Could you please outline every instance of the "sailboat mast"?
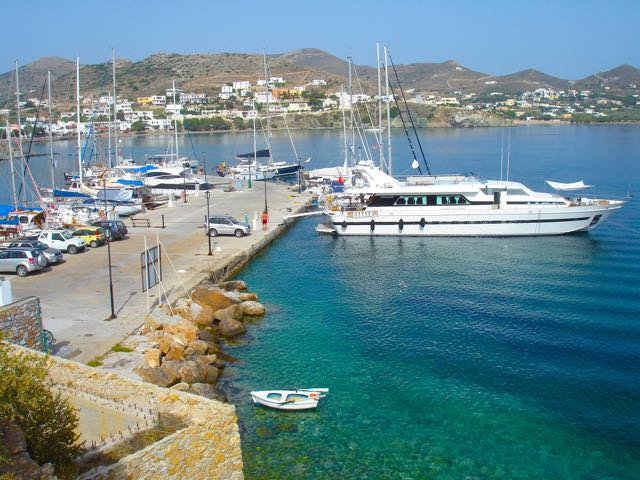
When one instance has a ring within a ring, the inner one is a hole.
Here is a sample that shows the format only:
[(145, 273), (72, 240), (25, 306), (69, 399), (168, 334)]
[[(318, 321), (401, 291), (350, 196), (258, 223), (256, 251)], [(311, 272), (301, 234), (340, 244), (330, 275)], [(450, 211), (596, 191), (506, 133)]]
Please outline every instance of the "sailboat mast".
[(80, 76), (79, 72), (80, 64), (80, 60), (77, 56), (76, 63), (76, 95), (77, 103), (76, 101), (77, 115), (77, 149), (79, 172), (79, 181), (81, 185), (83, 180), (82, 157), (81, 147), (80, 124)]
[[(115, 156), (115, 162), (116, 166), (119, 165), (118, 154), (118, 139), (117, 116), (116, 75), (115, 54), (115, 48), (112, 48), (112, 68), (113, 90), (113, 124), (114, 134)], [(110, 161), (110, 167), (111, 165), (111, 159)], [(111, 147), (108, 148), (111, 150)]]
[[(257, 170), (257, 162), (256, 141), (256, 118), (257, 114), (255, 108), (255, 101), (252, 101), (253, 119), (253, 142), (254, 160), (254, 164)], [(249, 177), (250, 179), (250, 174)]]
[(269, 150), (269, 156), (271, 159), (270, 135), (270, 125), (269, 104), (270, 90), (269, 85), (267, 69), (266, 50), (263, 50), (263, 57), (264, 69), (266, 92), (266, 109), (267, 131), (267, 147)]
[(19, 153), (22, 165), (22, 183), (23, 187), (22, 189), (24, 201), (23, 202), (26, 206), (26, 184), (24, 174), (26, 172), (26, 168), (22, 143), (21, 128), (22, 130), (21, 119), (20, 92), (19, 87), (19, 79), (18, 62), (16, 59), (15, 63), (16, 79), (16, 93), (17, 103), (16, 110), (17, 114), (18, 132), (18, 139)]
[(18, 201), (16, 189), (15, 175), (15, 171), (13, 161), (13, 153), (12, 146), (11, 142), (12, 130), (9, 124), (9, 119), (7, 115), (6, 122), (6, 136), (8, 143), (8, 150), (10, 166), (10, 170), (12, 183), (12, 191), (13, 195), (12, 197), (13, 201), (14, 211), (17, 211), (18, 207)]
[(179, 159), (178, 143), (177, 126), (177, 116), (176, 105), (175, 92), (176, 94), (175, 80), (173, 80), (172, 83), (173, 104), (174, 108), (173, 107), (174, 119), (174, 129), (175, 145), (176, 159), (176, 163)]
[(354, 152), (355, 140), (354, 118), (353, 109), (353, 104), (352, 81), (352, 59), (349, 55), (348, 60), (348, 65), (349, 69), (348, 73), (349, 85), (349, 96), (350, 118), (351, 140), (351, 144), (350, 146), (352, 162), (353, 163)]
[(387, 125), (387, 144), (388, 152), (387, 156), (388, 170), (387, 174), (392, 175), (392, 156), (391, 133), (391, 126), (390, 103), (389, 83), (388, 72), (388, 54), (387, 47), (385, 44), (384, 49), (384, 53), (385, 61), (384, 59), (385, 71), (385, 82), (386, 88), (385, 97), (386, 103)]
[(346, 174), (346, 170), (348, 167), (348, 155), (347, 134), (346, 125), (345, 104), (344, 100), (345, 96), (344, 87), (345, 86), (341, 85), (341, 105), (343, 125), (343, 129), (344, 151), (344, 162), (345, 176)]
[(55, 188), (55, 172), (54, 167), (55, 167), (53, 155), (52, 118), (52, 106), (51, 83), (51, 73), (52, 72), (48, 71), (47, 81), (48, 85), (48, 112), (49, 116), (48, 121), (49, 145), (49, 149), (51, 172), (51, 177), (52, 199), (56, 198), (55, 197), (53, 192)]
[(381, 77), (380, 50), (380, 44), (376, 42), (377, 69), (378, 91), (378, 132), (375, 136), (378, 143), (380, 169), (384, 172), (384, 157), (382, 116), (382, 100)]

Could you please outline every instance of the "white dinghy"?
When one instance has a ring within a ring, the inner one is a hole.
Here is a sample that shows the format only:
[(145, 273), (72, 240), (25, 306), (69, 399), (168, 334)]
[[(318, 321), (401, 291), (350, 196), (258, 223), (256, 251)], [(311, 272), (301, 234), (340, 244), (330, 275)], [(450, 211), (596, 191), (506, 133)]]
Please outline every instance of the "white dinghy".
[(251, 395), (253, 402), (271, 408), (282, 410), (303, 410), (316, 408), (320, 399), (325, 397), (329, 389), (327, 388), (309, 388), (311, 389), (279, 390), (251, 391)]

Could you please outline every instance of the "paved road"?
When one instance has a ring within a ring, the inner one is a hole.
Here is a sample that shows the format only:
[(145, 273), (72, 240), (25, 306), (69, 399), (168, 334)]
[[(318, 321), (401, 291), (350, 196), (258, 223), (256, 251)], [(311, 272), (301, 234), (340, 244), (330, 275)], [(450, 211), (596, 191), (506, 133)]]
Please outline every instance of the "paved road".
[[(183, 285), (191, 286), (213, 268), (217, 268), (246, 248), (262, 240), (268, 234), (260, 229), (243, 238), (219, 237), (213, 239), (215, 251), (213, 256), (208, 256), (208, 243), (202, 227), (206, 213), (206, 201), (204, 195), (198, 197), (190, 196), (187, 203), (179, 203), (172, 208), (164, 208), (137, 216), (151, 220), (152, 228), (132, 228), (130, 221), (125, 220), (129, 230), (128, 239), (111, 243), (111, 248), (116, 320), (105, 320), (110, 314), (107, 246), (87, 250), (75, 256), (65, 254), (65, 262), (24, 278), (11, 275), (14, 299), (35, 295), (41, 298), (44, 327), (53, 332), (57, 340), (54, 346), (54, 354), (81, 362), (86, 362), (104, 353), (142, 324), (147, 308), (147, 298), (141, 289), (140, 255), (144, 248), (145, 236), (149, 247), (155, 243), (158, 236), (164, 247), (163, 258), (164, 289), (169, 293), (179, 291)], [(242, 220), (244, 213), (261, 212), (264, 206), (264, 185), (257, 181), (252, 188), (239, 192), (213, 191), (210, 200), (210, 213), (228, 213)], [(281, 222), (288, 209), (297, 209), (310, 198), (305, 194), (299, 194), (289, 186), (269, 183), (267, 189), (271, 228)], [(156, 286), (149, 296), (151, 305), (158, 302), (160, 289)], [(158, 228), (164, 213), (166, 229)]]

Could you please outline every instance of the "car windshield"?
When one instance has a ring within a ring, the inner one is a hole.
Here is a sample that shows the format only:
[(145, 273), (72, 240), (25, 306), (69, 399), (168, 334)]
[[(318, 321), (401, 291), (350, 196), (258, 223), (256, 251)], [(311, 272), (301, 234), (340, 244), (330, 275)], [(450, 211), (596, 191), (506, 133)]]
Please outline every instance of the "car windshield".
[(38, 241), (39, 242), (35, 242), (34, 245), (37, 249), (44, 250), (45, 250), (49, 247), (43, 243)]
[(63, 233), (62, 231), (62, 236), (66, 239), (72, 239), (73, 237), (73, 236), (70, 232), (66, 231), (64, 231)]
[(234, 217), (228, 216), (227, 218), (233, 223), (235, 224), (239, 223)]

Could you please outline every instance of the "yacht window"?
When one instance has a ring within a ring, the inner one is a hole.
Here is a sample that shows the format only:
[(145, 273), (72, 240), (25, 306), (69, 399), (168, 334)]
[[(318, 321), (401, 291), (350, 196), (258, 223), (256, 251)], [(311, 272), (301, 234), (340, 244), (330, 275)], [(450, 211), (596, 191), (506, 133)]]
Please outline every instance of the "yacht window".
[(508, 195), (528, 195), (523, 190), (519, 189), (508, 189), (507, 191)]
[(414, 205), (416, 204), (416, 200), (415, 197), (409, 197), (407, 203), (409, 205)]
[(400, 197), (396, 200), (395, 205), (406, 205), (407, 201), (407, 198), (405, 197)]
[(19, 218), (19, 222), (22, 224), (24, 224), (28, 223), (28, 217), (26, 216), (20, 216)]

